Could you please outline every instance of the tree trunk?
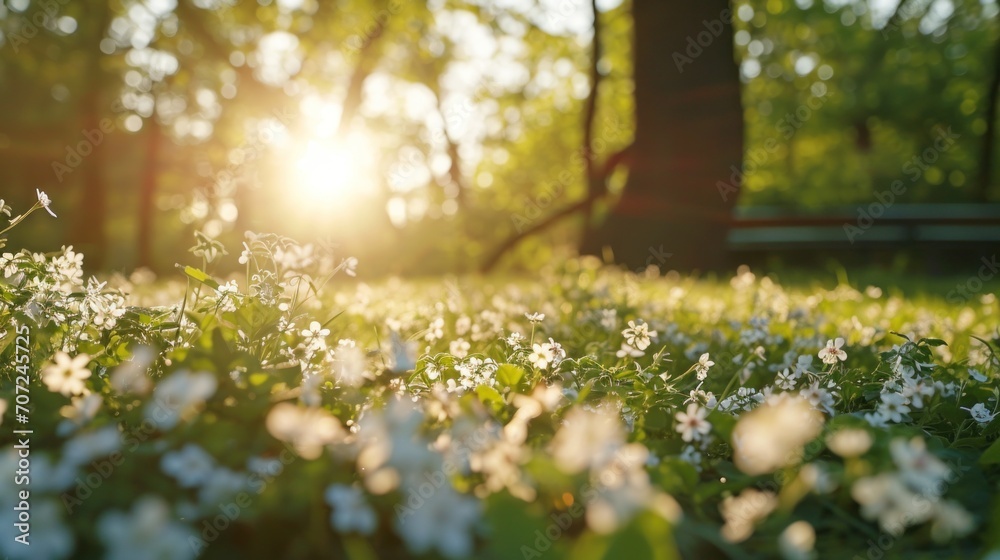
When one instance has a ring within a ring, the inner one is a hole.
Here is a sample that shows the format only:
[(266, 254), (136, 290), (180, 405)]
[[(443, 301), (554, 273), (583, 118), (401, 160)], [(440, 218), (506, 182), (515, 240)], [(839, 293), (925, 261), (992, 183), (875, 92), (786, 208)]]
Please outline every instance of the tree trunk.
[(155, 115), (146, 120), (147, 129), (146, 133), (146, 154), (139, 191), (137, 214), (137, 265), (155, 270), (152, 244), (155, 215), (155, 197), (158, 185), (159, 169), (159, 159), (162, 136), (161, 127)]
[(629, 176), (621, 198), (605, 221), (583, 241), (581, 252), (602, 255), (610, 249), (616, 262), (638, 269), (654, 263), (662, 269), (689, 270), (718, 270), (726, 265), (726, 236), (740, 181), (743, 150), (743, 124), (738, 67), (734, 60), (730, 5), (726, 0), (633, 0), (634, 34), (636, 128)]
[(102, 56), (97, 46), (104, 37), (110, 20), (110, 12), (106, 3), (96, 3), (92, 14), (97, 21), (86, 44), (93, 51), (88, 54), (87, 70), (90, 79), (82, 102), (80, 123), (82, 130), (92, 135), (97, 131), (96, 141), (85, 139), (78, 145), (86, 143), (90, 148), (89, 155), (82, 156), (82, 191), (78, 206), (72, 216), (74, 249), (85, 255), (85, 262), (92, 271), (105, 265), (106, 249), (106, 189), (104, 173), (104, 156), (111, 134), (101, 130), (101, 119), (109, 113), (104, 90), (105, 85), (112, 82), (108, 80), (100, 64)]
[[(993, 160), (996, 132), (997, 106), (1000, 96), (1000, 40), (997, 40), (994, 58), (993, 73), (987, 94), (986, 121), (986, 129), (982, 139), (976, 197), (979, 202), (988, 202), (990, 190), (992, 180)], [(1000, 22), (1000, 15), (997, 20)]]

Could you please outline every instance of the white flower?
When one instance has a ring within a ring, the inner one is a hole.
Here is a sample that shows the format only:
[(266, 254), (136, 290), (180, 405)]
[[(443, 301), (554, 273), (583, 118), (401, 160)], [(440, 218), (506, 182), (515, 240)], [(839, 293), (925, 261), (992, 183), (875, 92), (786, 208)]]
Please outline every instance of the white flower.
[(960, 407), (963, 409), (969, 411), (973, 419), (982, 424), (986, 424), (992, 421), (996, 414), (990, 412), (983, 403), (977, 403), (972, 408)]
[(537, 313), (525, 313), (525, 316), (528, 321), (533, 324), (542, 322), (545, 318), (545, 314), (535, 312)]
[(162, 429), (169, 429), (174, 427), (180, 420), (189, 418), (203, 403), (215, 393), (217, 382), (212, 374), (205, 372), (194, 373), (187, 370), (179, 370), (161, 380), (154, 389), (152, 402), (148, 404), (145, 413), (146, 418)]
[(197, 487), (206, 481), (212, 473), (215, 465), (214, 459), (200, 447), (194, 444), (189, 443), (180, 450), (167, 453), (161, 458), (161, 469), (168, 475), (178, 480), (181, 486), (187, 488)]
[(613, 461), (599, 469), (591, 472), (592, 479), (600, 480), (600, 484), (596, 486), (596, 495), (583, 497), (587, 502), (586, 518), (588, 526), (597, 534), (609, 534), (627, 523), (636, 513), (649, 507), (672, 521), (678, 521), (680, 516), (680, 507), (671, 497), (656, 492), (651, 485), (645, 469), (649, 454), (648, 450), (641, 444), (633, 443), (621, 447), (616, 453)]
[(552, 365), (556, 365), (560, 362), (566, 358), (566, 353), (561, 344), (555, 341), (550, 336), (549, 341), (549, 347), (553, 355)]
[(284, 401), (274, 406), (269, 413), (266, 420), (267, 429), (275, 438), (292, 444), (299, 455), (307, 459), (314, 459), (320, 456), (323, 447), (340, 439), (343, 435), (343, 430), (338, 419), (321, 408), (303, 408)]
[(809, 355), (800, 355), (797, 359), (794, 369), (794, 378), (798, 378), (805, 373), (811, 370), (812, 366), (813, 356)]
[(882, 393), (881, 398), (882, 402), (879, 406), (878, 411), (886, 420), (897, 423), (902, 422), (904, 415), (910, 412), (910, 408), (905, 403), (905, 398), (901, 395), (897, 393)]
[(792, 390), (796, 387), (796, 376), (790, 372), (786, 367), (783, 371), (778, 373), (774, 384), (785, 391)]
[(866, 519), (878, 519), (882, 529), (893, 536), (901, 535), (907, 526), (925, 521), (930, 513), (930, 508), (916, 506), (927, 502), (909, 490), (900, 478), (892, 473), (883, 473), (879, 475), (862, 478), (856, 481), (851, 489), (851, 495), (861, 506), (861, 514)]
[(406, 507), (398, 512), (396, 524), (397, 532), (412, 552), (419, 554), (435, 549), (444, 556), (450, 558), (466, 557), (471, 554), (473, 546), (472, 532), (479, 517), (480, 509), (478, 500), (456, 493), (448, 483), (431, 494), (419, 508)]
[(631, 346), (626, 342), (622, 342), (621, 349), (616, 352), (616, 356), (620, 358), (630, 357), (635, 358), (642, 357), (646, 353)]
[(362, 491), (356, 487), (339, 484), (335, 484), (328, 487), (325, 493), (326, 502), (332, 509), (330, 520), (332, 527), (341, 533), (356, 532), (363, 535), (371, 535), (377, 527), (377, 518), (375, 512), (368, 504)]
[(934, 540), (939, 543), (947, 542), (955, 538), (960, 538), (970, 534), (975, 527), (975, 521), (971, 514), (959, 504), (949, 500), (945, 500), (936, 504), (932, 521), (931, 535)]
[(575, 407), (565, 416), (564, 423), (552, 440), (551, 449), (553, 457), (560, 468), (569, 473), (575, 473), (607, 463), (614, 457), (615, 451), (625, 444), (625, 434), (619, 418), (604, 407), (594, 410)]
[(846, 352), (841, 349), (845, 341), (839, 337), (834, 340), (828, 340), (826, 347), (825, 347), (818, 352), (818, 357), (826, 364), (832, 365), (838, 363), (838, 361), (845, 361), (847, 357)]
[(84, 380), (91, 376), (91, 372), (86, 366), (91, 358), (85, 354), (80, 354), (73, 358), (64, 352), (60, 351), (54, 356), (54, 363), (44, 368), (41, 373), (42, 379), (50, 391), (61, 393), (65, 396), (85, 394), (87, 390)]
[[(804, 398), (814, 407), (822, 410), (830, 414), (834, 413), (833, 403), (836, 393), (819, 386), (819, 381), (815, 381), (807, 387), (803, 388), (800, 392), (800, 396)], [(829, 386), (833, 385), (831, 381)]]
[(734, 463), (741, 471), (754, 476), (768, 473), (795, 463), (801, 459), (804, 445), (815, 438), (823, 428), (823, 415), (809, 404), (804, 398), (784, 394), (741, 416), (732, 432), (733, 456)]
[(367, 361), (365, 354), (361, 349), (356, 347), (353, 341), (347, 340), (340, 340), (334, 354), (333, 370), (335, 379), (341, 386), (358, 387), (368, 378)]
[(912, 488), (923, 493), (933, 493), (939, 482), (944, 481), (952, 475), (950, 468), (933, 454), (927, 450), (925, 441), (918, 435), (908, 441), (901, 438), (894, 439), (890, 444), (890, 453), (900, 472), (900, 477)]
[[(60, 408), (60, 414), (67, 419), (60, 423), (57, 429), (57, 433), (64, 436), (70, 434), (90, 421), (96, 414), (103, 400), (99, 394), (92, 394), (80, 397), (73, 397), (70, 405)], [(0, 417), (3, 413), (4, 405), (0, 405)]]
[(315, 339), (320, 339), (324, 338), (330, 334), (330, 330), (322, 327), (320, 323), (316, 321), (312, 321), (308, 329), (302, 330), (300, 334), (308, 341)]
[(879, 411), (870, 412), (864, 413), (864, 418), (869, 424), (871, 426), (875, 428), (885, 428), (888, 426), (886, 417)]
[(781, 534), (779, 538), (779, 548), (785, 560), (808, 560), (815, 556), (813, 549), (815, 545), (816, 537), (815, 531), (811, 524), (805, 521), (800, 520), (793, 523), (786, 528)]
[(226, 468), (217, 468), (210, 471), (208, 478), (204, 481), (199, 491), (199, 499), (202, 504), (211, 507), (215, 507), (219, 504), (231, 499), (247, 487), (248, 477), (243, 473), (239, 473)]
[(56, 215), (50, 208), (51, 201), (47, 194), (43, 192), (36, 188), (36, 192), (38, 201), (47, 212), (53, 217), (57, 217)]
[(709, 411), (695, 403), (688, 404), (686, 412), (676, 412), (675, 417), (677, 424), (674, 429), (682, 434), (683, 441), (688, 442), (695, 440), (700, 440), (711, 431), (712, 426), (706, 419)]
[(707, 376), (708, 370), (716, 363), (710, 360), (709, 353), (705, 353), (700, 356), (698, 363), (695, 366), (697, 378), (700, 381), (704, 380)]
[(872, 438), (867, 430), (846, 428), (838, 430), (826, 438), (827, 445), (833, 452), (842, 457), (848, 458), (861, 456), (869, 450), (873, 442)]
[(754, 488), (747, 488), (737, 496), (728, 496), (722, 502), (719, 508), (725, 523), (721, 531), (722, 536), (728, 541), (734, 543), (744, 541), (752, 535), (755, 525), (766, 517), (778, 507), (778, 500), (774, 493), (769, 491), (761, 491)]
[(538, 343), (532, 345), (533, 352), (528, 357), (529, 362), (535, 367), (539, 369), (547, 369), (548, 367), (553, 361), (555, 357), (551, 344), (547, 343), (536, 344)]
[(471, 347), (470, 343), (462, 338), (455, 339), (449, 343), (449, 352), (457, 358), (462, 359), (468, 356), (468, 353)]
[(700, 472), (702, 469), (701, 465), (702, 455), (694, 446), (689, 444), (684, 447), (679, 457), (682, 460), (694, 466), (696, 470)]
[(647, 324), (643, 322), (629, 321), (628, 324), (629, 327), (622, 331), (622, 334), (625, 338), (628, 344), (635, 347), (639, 350), (644, 350), (651, 345), (651, 339), (657, 336), (657, 331), (650, 331)]
[(526, 338), (518, 332), (511, 332), (504, 340), (507, 345), (514, 349), (520, 348), (521, 342)]
[(404, 341), (396, 331), (392, 331), (390, 337), (389, 365), (394, 372), (404, 372), (414, 370), (416, 366), (418, 349), (415, 341)]
[(611, 331), (615, 329), (618, 323), (617, 310), (612, 308), (602, 309), (600, 323), (603, 328), (608, 331)]
[(902, 380), (903, 385), (901, 394), (907, 399), (909, 405), (917, 409), (923, 408), (924, 404), (924, 398), (933, 396), (935, 392), (934, 385), (924, 380), (905, 376)]
[(82, 465), (90, 462), (97, 458), (109, 456), (119, 450), (121, 442), (121, 436), (116, 425), (109, 425), (97, 430), (79, 434), (67, 441), (63, 447), (63, 463), (67, 465)]
[(144, 346), (137, 347), (130, 360), (122, 363), (112, 371), (110, 378), (112, 388), (119, 393), (132, 393), (138, 395), (146, 395), (152, 387), (152, 382), (147, 374), (149, 367), (156, 358), (156, 352), (149, 346)]
[(355, 277), (356, 275), (356, 270), (359, 263), (358, 259), (355, 257), (348, 257), (343, 261), (342, 266), (344, 267), (344, 271), (348, 276)]
[(253, 253), (248, 246), (246, 242), (243, 242), (244, 249), (241, 253), (240, 257), (238, 259), (239, 264), (248, 264), (253, 255)]
[(160, 497), (146, 496), (136, 501), (130, 513), (112, 511), (102, 515), (97, 524), (97, 531), (106, 548), (105, 560), (144, 560), (148, 559), (179, 560), (194, 559), (197, 555), (197, 549), (191, 546), (189, 539), (196, 538), (194, 530), (183, 524), (173, 521), (169, 506)]

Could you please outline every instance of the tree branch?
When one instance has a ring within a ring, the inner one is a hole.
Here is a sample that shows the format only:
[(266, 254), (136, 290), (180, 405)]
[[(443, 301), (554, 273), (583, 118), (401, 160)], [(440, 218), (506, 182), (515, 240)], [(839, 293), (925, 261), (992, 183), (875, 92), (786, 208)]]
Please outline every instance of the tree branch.
[[(607, 190), (605, 186), (600, 190), (588, 195), (585, 199), (567, 206), (524, 230), (518, 232), (511, 236), (498, 246), (484, 262), (480, 269), (484, 273), (490, 272), (505, 254), (515, 247), (526, 238), (539, 232), (553, 225), (563, 219), (580, 211), (590, 211), (595, 202), (607, 194)], [(606, 185), (606, 180), (619, 165), (626, 165), (631, 155), (632, 145), (630, 145), (609, 157), (601, 168), (599, 180), (602, 185)]]
[[(590, 76), (591, 88), (585, 105), (584, 114), (582, 150), (586, 164), (587, 198), (591, 200), (600, 195), (605, 189), (604, 181), (599, 181), (594, 172), (593, 127), (596, 116), (596, 111), (600, 84), (602, 77), (598, 67), (602, 51), (601, 38), (601, 22), (596, 0), (592, 0), (593, 24), (592, 28), (593, 34), (591, 55)], [(584, 237), (589, 228), (593, 212), (593, 205), (589, 203), (585, 210), (584, 231)]]

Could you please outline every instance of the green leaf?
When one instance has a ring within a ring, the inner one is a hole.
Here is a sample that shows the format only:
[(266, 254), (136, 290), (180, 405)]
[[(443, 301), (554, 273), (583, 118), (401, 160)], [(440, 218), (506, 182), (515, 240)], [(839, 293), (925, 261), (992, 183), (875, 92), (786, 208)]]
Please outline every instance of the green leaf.
[(649, 410), (645, 417), (645, 427), (657, 430), (666, 429), (670, 422), (670, 418), (668, 412), (660, 406)]
[(219, 283), (212, 278), (206, 273), (196, 268), (189, 266), (184, 266), (177, 264), (176, 266), (182, 270), (187, 276), (214, 289), (219, 288)]
[(486, 385), (479, 385), (476, 389), (476, 393), (483, 402), (487, 404), (492, 404), (498, 409), (504, 406), (505, 402), (500, 393), (493, 388)]
[(731, 438), (732, 431), (737, 422), (738, 419), (726, 413), (715, 413), (713, 410), (708, 419), (711, 424), (712, 424), (713, 430), (718, 437), (724, 441), (728, 442)]
[(592, 378), (586, 382), (580, 390), (577, 396), (576, 401), (578, 403), (582, 403), (591, 392), (597, 379), (596, 378)]
[(525, 372), (521, 367), (511, 364), (501, 364), (496, 373), (496, 379), (503, 387), (515, 387), (524, 378)]
[(495, 494), (487, 500), (486, 518), (491, 529), (491, 534), (486, 547), (487, 557), (500, 560), (536, 557), (533, 553), (540, 555), (544, 553), (536, 549), (535, 541), (548, 550), (553, 543), (543, 536), (539, 537), (538, 531), (544, 531), (546, 521), (534, 507), (506, 494)]
[(923, 338), (917, 343), (922, 342), (929, 346), (935, 347), (940, 346), (947, 346), (946, 342), (940, 339), (932, 338)]
[(983, 452), (978, 461), (982, 465), (989, 465), (1000, 464), (1000, 440), (995, 440), (992, 445)]
[(689, 463), (678, 458), (666, 458), (651, 472), (651, 477), (657, 485), (665, 492), (669, 494), (680, 494), (687, 491), (696, 486), (699, 476), (694, 466)]

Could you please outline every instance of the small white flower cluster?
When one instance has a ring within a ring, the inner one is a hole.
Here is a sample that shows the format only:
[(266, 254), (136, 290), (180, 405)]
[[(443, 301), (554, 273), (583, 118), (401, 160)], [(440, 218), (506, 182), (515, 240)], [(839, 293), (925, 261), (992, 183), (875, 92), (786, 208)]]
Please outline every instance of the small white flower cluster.
[(561, 345), (550, 338), (548, 342), (538, 343), (532, 345), (532, 351), (528, 356), (528, 361), (535, 367), (541, 370), (549, 369), (550, 367), (554, 369), (560, 362), (566, 358), (566, 354)]
[(460, 374), (457, 382), (453, 379), (448, 379), (446, 383), (447, 392), (459, 393), (474, 389), (479, 386), (495, 387), (496, 383), (495, 375), (498, 367), (497, 363), (491, 358), (482, 359), (475, 357), (471, 357), (456, 364), (453, 368)]
[[(455, 491), (446, 474), (451, 472), (442, 455), (431, 448), (431, 443), (419, 432), (425, 414), (410, 401), (393, 399), (384, 410), (370, 410), (360, 419), (357, 432), (357, 466), (364, 475), (364, 486), (374, 494), (384, 494), (396, 489), (407, 498), (406, 503), (396, 505), (396, 531), (413, 552), (422, 553), (434, 550), (449, 558), (465, 557), (472, 551), (474, 527), (479, 518), (480, 506), (478, 501)], [(340, 530), (357, 530), (358, 526), (341, 521), (335, 512), (331, 522)], [(341, 489), (333, 499), (345, 501), (349, 498)], [(361, 528), (369, 529), (366, 521)]]
[(898, 538), (908, 527), (931, 521), (931, 537), (942, 543), (967, 534), (975, 527), (974, 519), (960, 504), (941, 498), (949, 485), (956, 481), (960, 473), (939, 459), (927, 449), (925, 441), (918, 436), (908, 440), (899, 437), (891, 442), (890, 451), (897, 470), (863, 478), (855, 482), (852, 488), (852, 496), (861, 506), (861, 513), (867, 519), (877, 519), (882, 530)]
[(552, 454), (560, 468), (569, 473), (589, 471), (591, 483), (583, 493), (587, 508), (586, 515), (588, 526), (597, 533), (607, 534), (624, 525), (638, 513), (644, 510), (653, 510), (673, 523), (681, 517), (680, 506), (669, 496), (659, 492), (652, 486), (645, 468), (650, 456), (648, 450), (640, 443), (626, 443), (624, 430), (619, 419), (620, 412), (603, 407), (595, 409), (575, 407), (566, 415), (564, 423), (552, 441)]
[(217, 466), (213, 458), (202, 448), (194, 444), (186, 444), (181, 450), (165, 453), (161, 460), (161, 468), (164, 473), (176, 479), (183, 488), (197, 488), (199, 492), (199, 501), (205, 512), (211, 512), (218, 505), (246, 488), (248, 477), (245, 473), (239, 473), (224, 467)]

